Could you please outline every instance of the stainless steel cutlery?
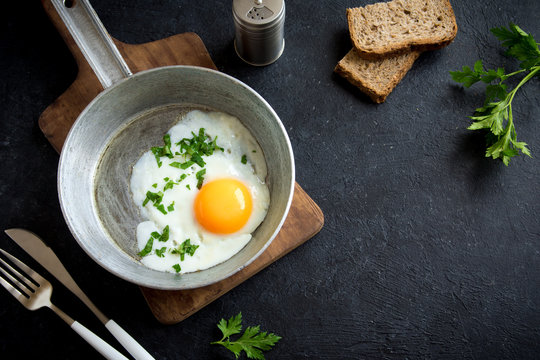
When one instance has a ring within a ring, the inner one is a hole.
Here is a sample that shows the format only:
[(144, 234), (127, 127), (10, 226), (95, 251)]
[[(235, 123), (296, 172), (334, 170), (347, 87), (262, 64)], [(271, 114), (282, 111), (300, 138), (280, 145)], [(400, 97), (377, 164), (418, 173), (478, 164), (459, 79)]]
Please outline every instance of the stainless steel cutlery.
[(9, 229), (4, 232), (16, 243), (54, 276), (84, 303), (98, 318), (127, 351), (137, 360), (154, 360), (154, 358), (134, 339), (113, 320), (104, 315), (92, 302), (80, 288), (76, 283), (55, 254), (36, 234), (24, 229)]
[(0, 283), (22, 304), (29, 310), (35, 310), (46, 306), (52, 310), (61, 318), (76, 332), (106, 358), (112, 360), (128, 360), (124, 356), (106, 342), (51, 303), (50, 299), (52, 292), (52, 285), (43, 277), (16, 258), (0, 248), (0, 252), (12, 262), (16, 269), (0, 258), (0, 263), (5, 267), (0, 267)]

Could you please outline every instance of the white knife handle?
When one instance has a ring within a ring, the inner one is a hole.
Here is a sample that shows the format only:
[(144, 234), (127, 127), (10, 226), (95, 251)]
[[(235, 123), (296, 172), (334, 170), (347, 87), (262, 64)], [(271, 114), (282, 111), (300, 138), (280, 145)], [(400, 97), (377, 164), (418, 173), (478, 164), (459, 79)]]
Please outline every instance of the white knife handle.
[(133, 338), (122, 328), (113, 320), (111, 319), (104, 325), (111, 333), (130, 354), (137, 360), (155, 360), (153, 356), (152, 356)]
[(128, 359), (107, 343), (99, 337), (82, 325), (75, 320), (71, 326), (71, 328), (83, 338), (92, 346), (102, 355), (107, 359), (112, 360), (128, 360)]

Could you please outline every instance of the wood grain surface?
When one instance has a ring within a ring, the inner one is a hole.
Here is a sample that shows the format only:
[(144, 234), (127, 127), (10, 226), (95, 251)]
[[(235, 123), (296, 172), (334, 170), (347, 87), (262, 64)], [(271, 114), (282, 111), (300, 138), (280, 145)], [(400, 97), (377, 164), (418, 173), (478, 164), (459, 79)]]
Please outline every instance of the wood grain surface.
[[(265, 252), (258, 257), (253, 263), (231, 277), (212, 285), (202, 288), (183, 291), (163, 291), (141, 287), (142, 292), (152, 312), (157, 320), (165, 324), (176, 323), (188, 317), (297, 247), (318, 233), (324, 224), (323, 212), (296, 182), (293, 202), (288, 216), (281, 231)], [(78, 74), (73, 84), (42, 113), (39, 119), (40, 128), (54, 148), (60, 152), (71, 126), (83, 110), (103, 89), (101, 84), (82, 54), (50, 2), (42, 1), (45, 10), (75, 58), (79, 69)], [(182, 33), (160, 40), (138, 45), (131, 45), (113, 39), (120, 52), (133, 73), (152, 68), (170, 65), (194, 65), (217, 69), (199, 36), (194, 33)]]

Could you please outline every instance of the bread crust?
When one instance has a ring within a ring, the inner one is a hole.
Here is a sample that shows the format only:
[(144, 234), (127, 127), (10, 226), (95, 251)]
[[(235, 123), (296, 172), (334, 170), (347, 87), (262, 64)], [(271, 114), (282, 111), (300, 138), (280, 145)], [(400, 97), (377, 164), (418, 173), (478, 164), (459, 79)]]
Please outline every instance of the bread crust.
[(373, 60), (388, 57), (395, 56), (412, 51), (423, 51), (439, 49), (446, 46), (452, 42), (457, 34), (458, 29), (454, 13), (451, 5), (448, 0), (427, 0), (427, 2), (437, 1), (445, 10), (451, 27), (450, 31), (439, 34), (432, 34), (428, 36), (425, 34), (420, 34), (415, 38), (404, 39), (403, 41), (387, 42), (378, 46), (367, 47), (362, 42), (365, 38), (365, 34), (359, 31), (358, 27), (355, 26), (355, 22), (366, 21), (361, 18), (365, 12), (375, 11), (376, 7), (391, 6), (392, 3), (402, 3), (402, 0), (394, 0), (387, 3), (379, 3), (360, 8), (347, 9), (347, 16), (351, 40), (355, 49), (362, 58)]
[[(334, 70), (338, 74), (357, 87), (368, 96), (376, 103), (382, 103), (411, 68), (414, 62), (422, 52), (418, 51), (412, 51), (406, 54), (400, 55), (380, 60), (369, 60), (361, 58), (353, 47), (337, 65)], [(384, 76), (383, 81), (376, 82), (369, 79), (367, 75), (373, 75), (373, 72), (382, 67), (384, 68), (386, 64), (383, 62), (388, 62), (388, 68), (394, 70), (387, 73), (385, 72), (377, 74), (377, 76)]]

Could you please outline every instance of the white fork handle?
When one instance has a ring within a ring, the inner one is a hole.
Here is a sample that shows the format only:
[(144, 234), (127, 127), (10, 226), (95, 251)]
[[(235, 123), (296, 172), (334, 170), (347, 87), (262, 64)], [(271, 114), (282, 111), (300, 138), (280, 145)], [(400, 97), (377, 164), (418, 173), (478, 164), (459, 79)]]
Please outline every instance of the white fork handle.
[(111, 333), (130, 354), (137, 360), (155, 360), (143, 347), (112, 319), (111, 319), (104, 325)]
[(76, 321), (75, 320), (71, 326), (71, 328), (83, 338), (92, 346), (102, 355), (107, 359), (112, 360), (128, 360), (128, 359), (107, 343), (99, 337), (85, 327), (81, 324)]

